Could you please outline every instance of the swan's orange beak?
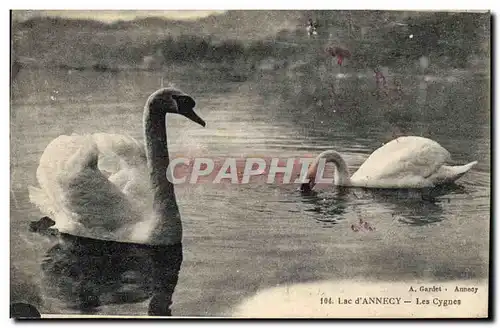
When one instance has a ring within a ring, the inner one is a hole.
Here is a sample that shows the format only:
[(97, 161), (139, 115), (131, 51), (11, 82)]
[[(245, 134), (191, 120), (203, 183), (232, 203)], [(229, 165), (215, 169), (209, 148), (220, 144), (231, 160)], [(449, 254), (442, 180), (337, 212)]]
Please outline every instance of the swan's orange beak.
[(191, 120), (199, 124), (204, 127), (206, 126), (206, 122), (196, 114), (196, 112), (192, 109), (188, 111), (181, 114)]

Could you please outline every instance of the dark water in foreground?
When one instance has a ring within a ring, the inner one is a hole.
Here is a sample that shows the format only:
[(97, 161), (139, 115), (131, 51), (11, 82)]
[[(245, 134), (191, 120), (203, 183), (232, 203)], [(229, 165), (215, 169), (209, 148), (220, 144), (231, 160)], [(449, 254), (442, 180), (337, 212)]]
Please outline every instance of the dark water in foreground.
[[(325, 279), (333, 280), (350, 279), (397, 281), (409, 279), (436, 280), (487, 278), (488, 272), (490, 189), (490, 128), (488, 103), (471, 103), (467, 92), (457, 93), (452, 105), (435, 95), (425, 101), (433, 103), (432, 110), (451, 113), (436, 121), (435, 116), (420, 115), (407, 124), (408, 134), (425, 134), (449, 150), (456, 164), (479, 160), (478, 165), (459, 181), (459, 187), (430, 199), (417, 192), (340, 192), (332, 188), (320, 189), (316, 195), (303, 196), (296, 191), (296, 185), (215, 185), (179, 186), (176, 191), (184, 226), (184, 257), (173, 299), (173, 315), (228, 315), (236, 304), (259, 290), (278, 285)], [(28, 231), (29, 221), (40, 219), (41, 213), (29, 202), (27, 187), (36, 184), (35, 172), (43, 150), (52, 139), (62, 134), (102, 132), (127, 133), (142, 141), (142, 110), (146, 97), (160, 85), (160, 76), (148, 73), (101, 73), (21, 71), (14, 85), (11, 115), (11, 299), (40, 304), (43, 313), (78, 313), (78, 309), (54, 293), (53, 287), (41, 283), (41, 264), (54, 242)], [(169, 117), (168, 130), (170, 155), (214, 157), (277, 156), (283, 158), (315, 155), (326, 149), (334, 149), (343, 154), (353, 172), (371, 152), (383, 144), (392, 131), (366, 113), (361, 124), (332, 113), (317, 115), (303, 114), (301, 108), (294, 108), (250, 83), (228, 84), (212, 82), (209, 78), (178, 77), (172, 81), (197, 100), (198, 113), (207, 121), (207, 128), (201, 128), (181, 117)], [(146, 315), (149, 295), (137, 276), (144, 276), (140, 251), (136, 261), (118, 277), (111, 274), (95, 275), (94, 292), (103, 294), (98, 314)], [(354, 232), (351, 228), (361, 218), (377, 229), (366, 233)], [(482, 80), (472, 92), (488, 95), (487, 82)], [(460, 89), (460, 81), (444, 84), (442, 93)], [(85, 279), (74, 272), (74, 281)], [(122, 302), (119, 293), (133, 302)], [(99, 267), (110, 270), (104, 261)], [(67, 268), (74, 258), (67, 257)]]

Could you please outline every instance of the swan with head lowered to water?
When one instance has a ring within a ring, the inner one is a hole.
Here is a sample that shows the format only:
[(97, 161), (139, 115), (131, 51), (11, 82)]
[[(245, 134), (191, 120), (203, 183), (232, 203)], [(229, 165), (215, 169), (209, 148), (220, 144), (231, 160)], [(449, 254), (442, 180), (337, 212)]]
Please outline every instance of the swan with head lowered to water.
[(444, 164), (452, 159), (449, 152), (435, 141), (426, 138), (414, 136), (405, 136), (392, 140), (372, 153), (354, 174), (350, 177), (348, 166), (344, 159), (338, 152), (331, 150), (326, 151), (317, 156), (308, 171), (307, 177), (309, 181), (301, 185), (301, 191), (310, 191), (316, 184), (315, 178), (318, 171), (319, 162), (331, 163), (335, 164), (334, 179), (334, 184), (338, 186), (369, 188), (422, 188), (433, 187), (455, 181), (477, 164), (477, 160), (462, 166), (450, 166)]
[[(167, 170), (169, 163), (166, 124), (166, 113), (173, 113), (182, 115), (203, 126), (205, 122), (194, 112), (195, 102), (190, 96), (174, 88), (163, 88), (151, 94), (145, 105), (143, 119), (145, 147), (130, 137), (121, 135), (101, 133), (92, 135), (83, 135), (59, 136), (48, 145), (41, 157), (37, 173), (39, 187), (29, 187), (30, 200), (45, 214), (53, 218), (58, 231), (76, 236), (96, 239), (156, 245), (172, 245), (180, 243), (182, 239), (182, 225), (172, 183), (167, 180)], [(110, 169), (111, 175), (104, 173), (101, 169), (106, 166), (106, 159), (115, 160), (115, 168)]]

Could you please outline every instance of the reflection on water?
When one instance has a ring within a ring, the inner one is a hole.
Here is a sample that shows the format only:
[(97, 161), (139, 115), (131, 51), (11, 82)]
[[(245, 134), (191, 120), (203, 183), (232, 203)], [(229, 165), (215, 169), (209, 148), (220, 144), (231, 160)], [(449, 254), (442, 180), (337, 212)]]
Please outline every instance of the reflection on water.
[[(169, 314), (168, 305), (175, 316), (216, 316), (230, 313), (233, 305), (262, 289), (308, 281), (354, 279), (375, 281), (438, 280), (486, 278), (488, 274), (490, 197), (490, 133), (487, 82), (446, 85), (444, 90), (427, 97), (427, 106), (415, 108), (409, 99), (403, 115), (396, 111), (378, 115), (384, 108), (357, 106), (355, 112), (311, 109), (279, 102), (272, 92), (263, 95), (253, 83), (215, 83), (191, 76), (167, 76), (164, 84), (172, 83), (193, 96), (197, 102), (198, 114), (207, 121), (207, 128), (199, 129), (183, 118), (171, 117), (168, 123), (169, 150), (172, 157), (244, 158), (248, 156), (290, 158), (315, 156), (328, 148), (340, 152), (353, 172), (376, 149), (386, 142), (392, 127), (404, 125), (405, 134), (429, 136), (451, 152), (454, 164), (477, 160), (479, 164), (458, 181), (456, 189), (420, 191), (344, 190), (328, 186), (309, 195), (302, 195), (295, 186), (262, 183), (176, 186), (175, 192), (184, 226), (183, 249), (165, 249), (66, 237), (56, 244), (38, 240), (40, 235), (28, 232), (29, 222), (43, 216), (29, 201), (26, 187), (36, 184), (36, 170), (41, 154), (50, 141), (61, 134), (105, 132), (128, 134), (142, 142), (142, 112), (145, 99), (160, 83), (160, 73), (119, 72), (113, 74), (90, 72), (74, 73), (20, 70), (12, 90), (11, 131), (11, 250), (14, 271), (11, 292), (12, 301), (34, 304), (42, 299), (41, 313), (84, 313), (145, 315), (149, 312)], [(350, 228), (362, 220), (375, 228), (372, 232), (356, 232)], [(437, 81), (428, 89), (441, 88)]]
[[(44, 276), (43, 282), (47, 296), (63, 299), (69, 310), (75, 310), (80, 313), (91, 314), (99, 312), (99, 308), (104, 305), (138, 303), (151, 298), (148, 308), (148, 315), (170, 316), (173, 292), (177, 284), (178, 276), (182, 261), (182, 245), (166, 246), (153, 246), (97, 240), (77, 237), (61, 233), (59, 242), (48, 251), (42, 265)], [(126, 313), (116, 313), (125, 315)]]
[(431, 224), (442, 221), (443, 210), (439, 203), (440, 201), (435, 198), (435, 194), (430, 189), (418, 190), (411, 190), (402, 189), (391, 192), (390, 190), (374, 190), (366, 191), (378, 202), (387, 206), (391, 209), (391, 216), (398, 219), (400, 222), (412, 225), (424, 225)]
[(346, 211), (348, 199), (350, 193), (347, 188), (336, 188), (336, 191), (327, 198), (319, 197), (315, 191), (311, 191), (303, 194), (302, 201), (305, 204), (309, 205), (305, 211), (315, 213), (314, 218), (317, 221), (322, 224), (322, 228), (329, 228), (337, 224), (339, 220), (343, 220)]
[(323, 224), (323, 228), (333, 227), (340, 220), (346, 219), (344, 215), (350, 203), (360, 207), (364, 204), (373, 204), (374, 202), (387, 208), (393, 218), (397, 218), (400, 222), (412, 225), (425, 225), (443, 221), (443, 210), (441, 204), (443, 202), (450, 202), (450, 198), (438, 198), (450, 194), (466, 194), (465, 187), (454, 184), (450, 184), (434, 188), (420, 189), (375, 189), (332, 187), (333, 192), (323, 193), (321, 194), (315, 191), (311, 191), (306, 193), (302, 192), (302, 202), (310, 206), (304, 211), (316, 213), (314, 219)]

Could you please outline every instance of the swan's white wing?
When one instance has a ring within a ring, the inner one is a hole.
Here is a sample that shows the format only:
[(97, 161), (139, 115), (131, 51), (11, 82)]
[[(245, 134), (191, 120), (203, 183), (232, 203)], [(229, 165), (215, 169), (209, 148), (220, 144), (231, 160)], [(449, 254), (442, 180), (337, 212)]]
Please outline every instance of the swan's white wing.
[(149, 181), (149, 177), (144, 146), (133, 138), (125, 135), (104, 133), (95, 133), (92, 136), (98, 148), (100, 156), (98, 165), (100, 170), (106, 171), (110, 173), (109, 180), (120, 189), (140, 212), (145, 213), (152, 208), (152, 204), (153, 196)]
[(436, 142), (426, 138), (410, 136), (395, 139), (374, 151), (351, 178), (354, 185), (363, 185), (375, 187), (423, 187), (433, 184), (428, 178), (439, 170), (444, 163), (450, 160), (450, 153)]
[(99, 168), (112, 174), (126, 168), (146, 165), (146, 157), (144, 147), (132, 137), (118, 134), (100, 133), (94, 133), (92, 137), (97, 146), (100, 155), (99, 162)]
[(45, 213), (51, 215), (56, 222), (56, 226), (61, 232), (65, 232), (80, 236), (103, 239), (124, 240), (129, 233), (134, 224), (142, 220), (142, 215), (134, 207), (121, 190), (107, 179), (97, 167), (99, 152), (96, 144), (91, 136), (61, 136), (53, 140), (47, 147), (42, 155), (37, 173), (40, 188), (30, 188), (30, 199)]

